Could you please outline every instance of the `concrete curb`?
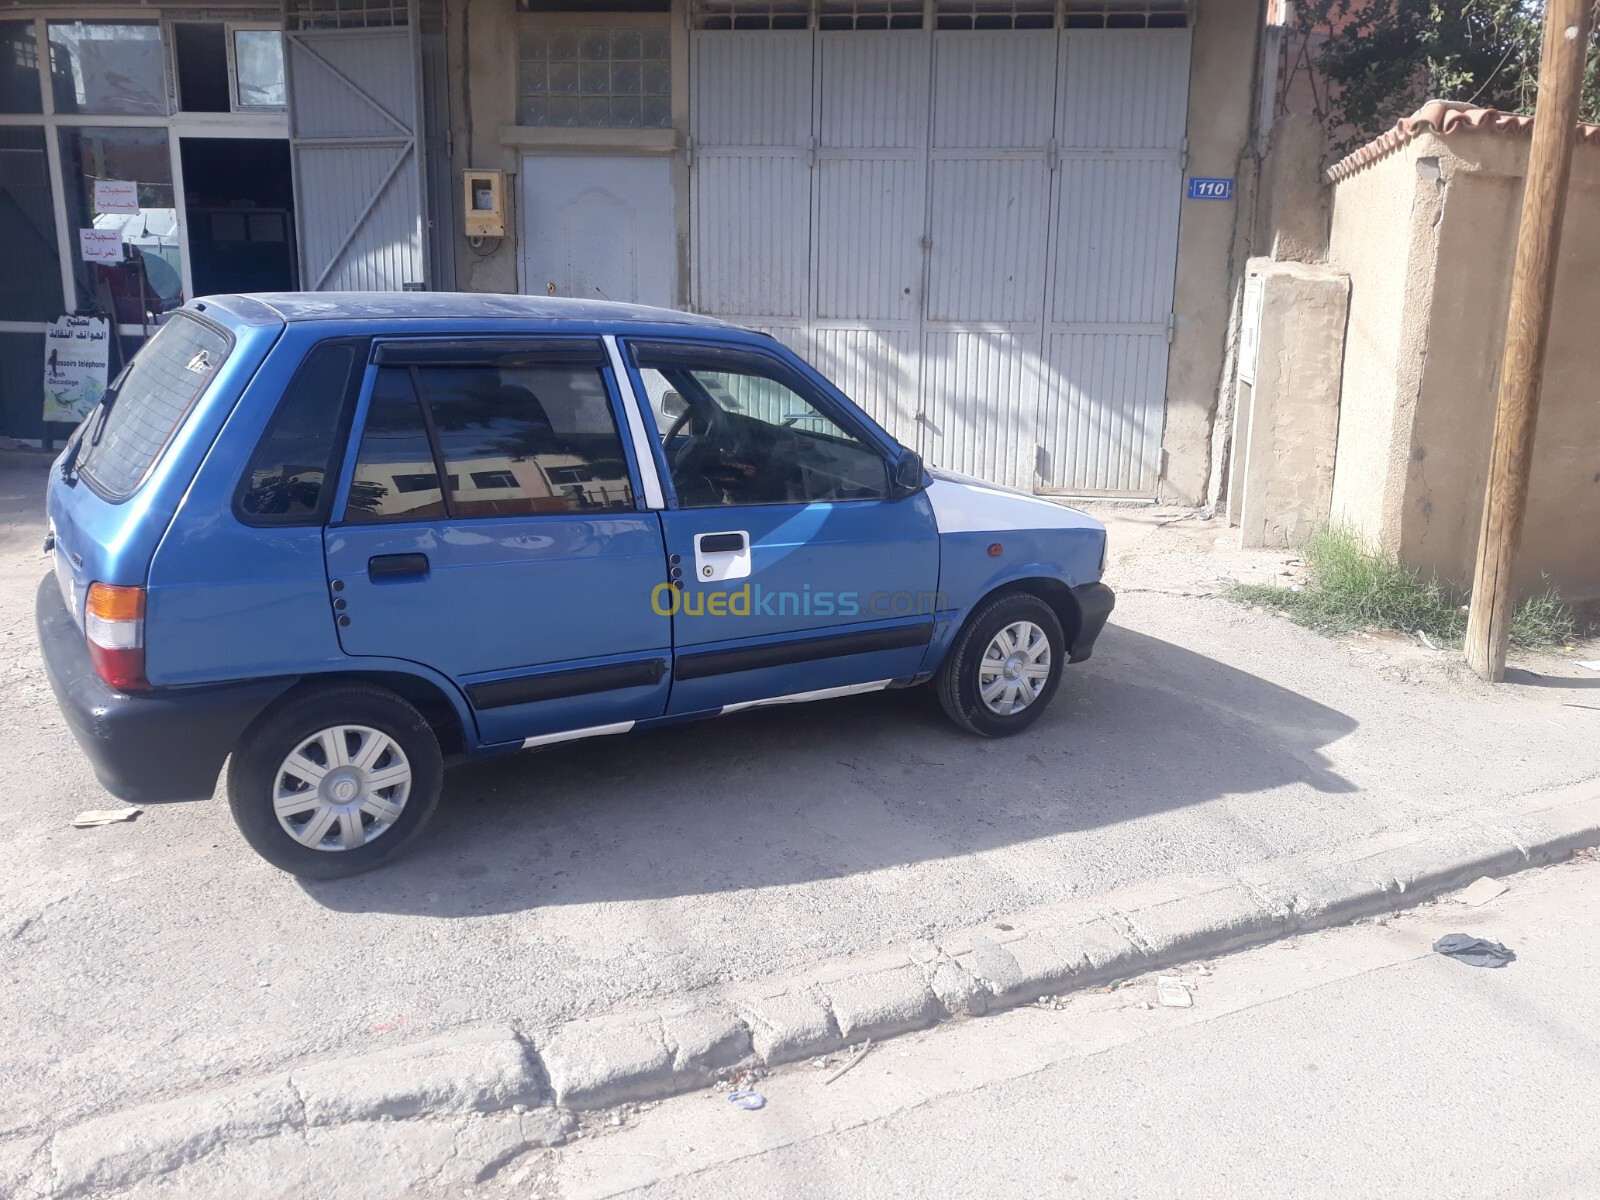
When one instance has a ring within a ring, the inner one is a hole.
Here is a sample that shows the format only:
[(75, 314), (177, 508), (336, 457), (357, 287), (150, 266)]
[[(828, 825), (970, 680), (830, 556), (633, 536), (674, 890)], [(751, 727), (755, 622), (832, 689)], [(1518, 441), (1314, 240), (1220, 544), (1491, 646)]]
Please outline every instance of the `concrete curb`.
[(559, 1108), (583, 1110), (658, 1098), (704, 1085), (743, 1066), (772, 1066), (927, 1027), (946, 1019), (968, 1017), (1409, 906), (1466, 885), (1482, 875), (1502, 875), (1563, 860), (1575, 849), (1600, 844), (1600, 788), (1586, 783), (1505, 806), (1458, 814), (1430, 826), (1355, 842), (1328, 854), (1275, 860), (1229, 876), (1167, 877), (1090, 899), (1029, 910), (1020, 916), (898, 949), (819, 964), (800, 974), (731, 987), (707, 998), (703, 1007), (636, 1011), (568, 1022), (532, 1037)]
[(463, 1030), (423, 1042), (364, 1055), (320, 1062), (232, 1086), (97, 1116), (59, 1130), (48, 1139), (33, 1139), (9, 1160), (0, 1145), (0, 1194), (63, 1197), (120, 1188), (177, 1169), (228, 1145), (366, 1121), (497, 1112), (509, 1108), (524, 1116), (516, 1132), (524, 1147), (553, 1144), (571, 1127), (572, 1117), (553, 1108), (536, 1061), (516, 1031), (504, 1026)]
[(515, 1142), (529, 1147), (557, 1142), (573, 1126), (573, 1113), (694, 1090), (744, 1067), (776, 1065), (1082, 988), (1413, 905), (1474, 881), (1563, 860), (1578, 848), (1600, 845), (1600, 790), (1587, 783), (1496, 808), (1458, 814), (1424, 828), (1382, 835), (1320, 855), (1275, 860), (1229, 876), (1165, 877), (1114, 893), (1051, 906), (907, 947), (824, 962), (796, 975), (737, 985), (676, 1006), (571, 1020), (527, 1039), (508, 1026), (468, 1029), (413, 1045), (296, 1068), (255, 1081), (90, 1118), (48, 1136), (35, 1133), (0, 1143), (0, 1194), (67, 1196), (120, 1187), (186, 1165), (227, 1144), (359, 1122), (512, 1111), (523, 1114)]

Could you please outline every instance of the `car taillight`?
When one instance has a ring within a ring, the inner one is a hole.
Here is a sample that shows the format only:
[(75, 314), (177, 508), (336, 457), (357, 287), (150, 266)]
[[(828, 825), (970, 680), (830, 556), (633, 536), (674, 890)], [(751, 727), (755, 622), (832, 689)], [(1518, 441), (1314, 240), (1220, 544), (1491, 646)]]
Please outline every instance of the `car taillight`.
[(90, 586), (86, 599), (84, 626), (91, 660), (98, 675), (109, 686), (125, 692), (147, 690), (150, 686), (145, 678), (145, 657), (143, 636), (145, 593), (143, 588), (110, 585), (97, 582)]

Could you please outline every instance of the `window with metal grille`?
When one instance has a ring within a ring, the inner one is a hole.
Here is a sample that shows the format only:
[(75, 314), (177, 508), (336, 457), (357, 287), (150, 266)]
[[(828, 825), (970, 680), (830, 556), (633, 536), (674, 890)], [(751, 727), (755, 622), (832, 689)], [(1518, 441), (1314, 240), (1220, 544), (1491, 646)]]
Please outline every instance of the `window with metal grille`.
[(852, 30), (921, 29), (924, 23), (924, 0), (819, 0), (817, 27), (822, 30)]
[(410, 5), (404, 0), (285, 0), (285, 28), (304, 30), (354, 28), (377, 28), (407, 25)]
[(706, 30), (802, 30), (810, 27), (812, 0), (701, 0), (696, 10), (695, 27)]
[[(934, 0), (931, 13), (936, 28), (943, 30), (982, 30), (1072, 28), (1181, 28), (1188, 25), (1192, 0)], [(694, 27), (706, 30), (779, 30), (786, 29), (854, 30), (923, 29), (929, 7), (921, 0), (695, 0)]]
[(1055, 0), (938, 0), (936, 7), (936, 27), (941, 30), (1049, 29), (1055, 26)]
[(1188, 25), (1189, 0), (1065, 0), (1063, 23), (1066, 28), (1182, 28)]

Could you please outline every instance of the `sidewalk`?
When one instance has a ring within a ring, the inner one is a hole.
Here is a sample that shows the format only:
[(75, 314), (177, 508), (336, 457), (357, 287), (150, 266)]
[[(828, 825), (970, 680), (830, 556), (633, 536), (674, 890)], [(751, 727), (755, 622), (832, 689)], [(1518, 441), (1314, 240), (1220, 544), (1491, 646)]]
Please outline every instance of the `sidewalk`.
[[(1030, 914), (1127, 916), (1112, 932), (1136, 953), (1189, 954), (1183, 920), (1265, 937), (1304, 921), (1317, 870), (1386, 854), (1380, 868), (1344, 876), (1346, 902), (1402, 904), (1387, 893), (1489, 862), (1504, 870), (1589, 837), (1585, 805), (1600, 794), (1600, 709), (1592, 679), (1552, 658), (1528, 662), (1540, 684), (1489, 689), (1444, 655), (1397, 638), (1326, 639), (1217, 597), (1222, 575), (1283, 571), (1285, 556), (1218, 549), (1221, 526), (1149, 509), (1118, 510), (1109, 579), (1122, 599), (1092, 661), (1072, 667), (1054, 707), (1028, 734), (1001, 743), (965, 738), (914, 695), (890, 695), (753, 713), (608, 744), (582, 743), (469, 768), (451, 775), (430, 844), (390, 870), (337, 884), (297, 884), (245, 850), (220, 803), (154, 807), (135, 823), (81, 832), (67, 827), (73, 813), (105, 802), (55, 712), (33, 648), (29, 596), (41, 572), (40, 472), (0, 472), (0, 785), (0, 839), (14, 868), (0, 882), (0, 929), (11, 967), (0, 979), (0, 1023), (29, 1032), (0, 1051), (0, 1160), (97, 1120), (337, 1062), (354, 1078), (366, 1058), (470, 1027), (499, 1029), (537, 1085), (529, 1108), (610, 1103), (619, 1077), (658, 1091), (710, 1079), (730, 1056), (777, 1046), (738, 1000), (797, 978), (827, 986), (790, 1051), (927, 1023), (962, 1006), (1019, 1003), (1029, 983), (1053, 991), (1062, 961), (1023, 964), (1013, 985), (992, 964), (967, 968), (958, 939), (985, 927), (1002, 948)], [(663, 1036), (583, 1043), (587, 1021), (625, 1030), (660, 1013), (719, 1013)], [(439, 1079), (426, 1073), (398, 1087), (408, 1112), (425, 1115)], [(1114, 941), (1096, 970), (1138, 969)], [(382, 1114), (390, 1098), (323, 1110)], [(942, 954), (960, 968), (935, 985)]]

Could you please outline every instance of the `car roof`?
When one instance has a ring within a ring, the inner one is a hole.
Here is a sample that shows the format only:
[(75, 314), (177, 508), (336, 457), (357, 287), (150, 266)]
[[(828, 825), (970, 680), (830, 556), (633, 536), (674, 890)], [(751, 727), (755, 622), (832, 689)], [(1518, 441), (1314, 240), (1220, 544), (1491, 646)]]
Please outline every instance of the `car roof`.
[(400, 320), (481, 319), (647, 325), (677, 324), (728, 329), (734, 327), (712, 318), (663, 308), (617, 302), (489, 293), (429, 292), (286, 292), (207, 296), (191, 303), (197, 309), (219, 308), (245, 323), (351, 320)]

